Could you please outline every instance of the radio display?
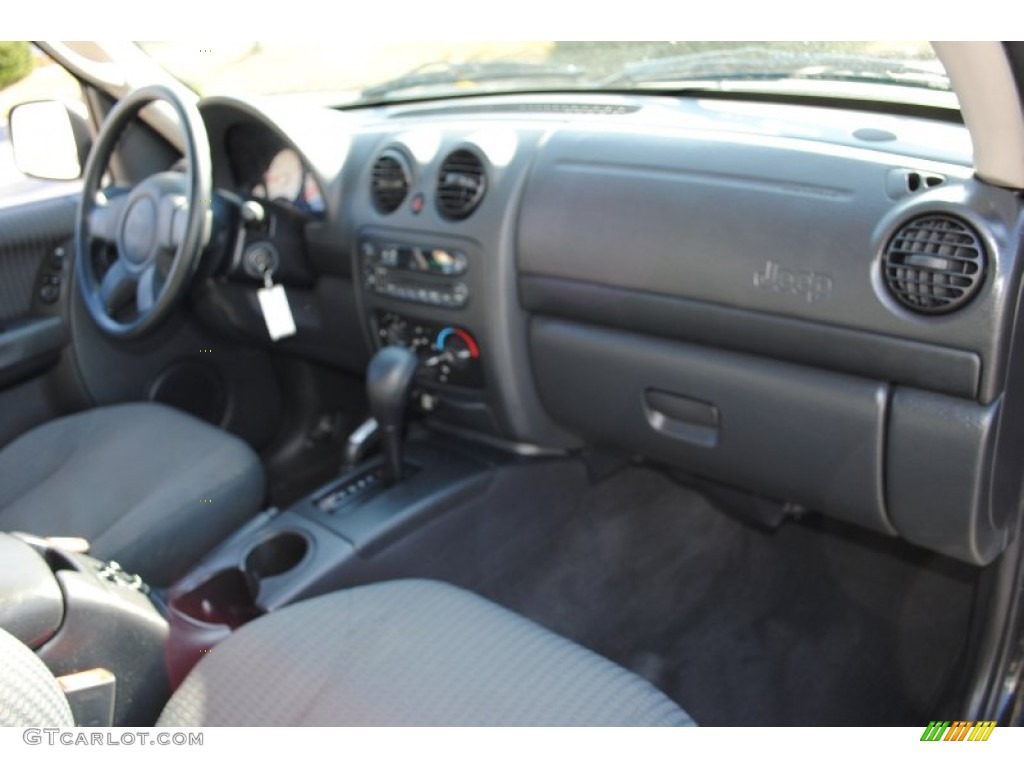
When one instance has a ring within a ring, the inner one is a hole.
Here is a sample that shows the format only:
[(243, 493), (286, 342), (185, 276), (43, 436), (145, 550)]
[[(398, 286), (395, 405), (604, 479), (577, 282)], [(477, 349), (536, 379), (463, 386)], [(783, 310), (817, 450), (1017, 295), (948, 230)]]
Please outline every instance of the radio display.
[(461, 275), (467, 270), (467, 260), (465, 254), (461, 251), (452, 249), (421, 246), (411, 246), (391, 244), (381, 245), (364, 242), (364, 252), (371, 261), (385, 268), (440, 275)]

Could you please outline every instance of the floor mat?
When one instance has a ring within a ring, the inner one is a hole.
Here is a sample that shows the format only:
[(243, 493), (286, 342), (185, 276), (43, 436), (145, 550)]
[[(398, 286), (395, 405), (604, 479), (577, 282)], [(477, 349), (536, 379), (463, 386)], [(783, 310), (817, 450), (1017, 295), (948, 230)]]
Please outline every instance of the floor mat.
[(652, 469), (631, 468), (593, 486), (578, 465), (570, 463), (511, 469), (499, 475), (488, 496), (438, 522), (376, 558), (374, 578), (408, 575), (441, 578), (477, 591), (638, 672), (673, 697), (702, 725), (915, 725), (937, 718), (956, 719), (960, 713), (937, 711), (962, 658), (977, 570), (873, 534), (813, 517), (766, 532), (724, 514), (703, 497)]

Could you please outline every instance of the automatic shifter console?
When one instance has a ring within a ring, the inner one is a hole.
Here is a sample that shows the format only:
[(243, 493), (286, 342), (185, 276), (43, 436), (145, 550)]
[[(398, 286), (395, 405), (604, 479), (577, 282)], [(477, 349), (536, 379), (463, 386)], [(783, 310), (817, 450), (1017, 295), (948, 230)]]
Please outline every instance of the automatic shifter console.
[(375, 353), (368, 366), (366, 383), (370, 412), (379, 425), (380, 437), (384, 452), (384, 483), (390, 485), (401, 479), (402, 434), (407, 403), (420, 361), (414, 352), (404, 347), (392, 345), (383, 347)]
[(371, 447), (375, 446), (379, 438), (379, 425), (374, 417), (369, 417), (348, 436), (341, 470), (342, 474), (349, 473), (361, 464)]

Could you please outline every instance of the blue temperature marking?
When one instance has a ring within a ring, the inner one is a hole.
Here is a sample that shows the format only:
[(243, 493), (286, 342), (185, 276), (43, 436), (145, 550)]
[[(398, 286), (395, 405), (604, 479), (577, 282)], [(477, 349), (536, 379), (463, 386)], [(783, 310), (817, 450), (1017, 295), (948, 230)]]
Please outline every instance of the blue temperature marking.
[(455, 333), (455, 329), (451, 327), (446, 327), (440, 331), (435, 341), (435, 350), (442, 351), (444, 347), (444, 343), (448, 336)]

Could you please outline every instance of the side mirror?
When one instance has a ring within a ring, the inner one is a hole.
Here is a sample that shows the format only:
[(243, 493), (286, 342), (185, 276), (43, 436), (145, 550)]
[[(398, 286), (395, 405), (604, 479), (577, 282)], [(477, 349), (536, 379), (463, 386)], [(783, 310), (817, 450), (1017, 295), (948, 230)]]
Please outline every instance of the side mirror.
[(38, 101), (17, 105), (10, 111), (9, 120), (10, 139), (17, 168), (24, 175), (42, 179), (64, 181), (80, 178), (91, 145), (88, 127), (85, 119), (57, 101)]

